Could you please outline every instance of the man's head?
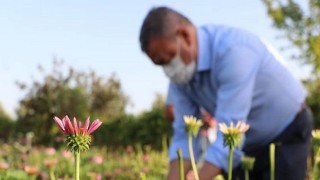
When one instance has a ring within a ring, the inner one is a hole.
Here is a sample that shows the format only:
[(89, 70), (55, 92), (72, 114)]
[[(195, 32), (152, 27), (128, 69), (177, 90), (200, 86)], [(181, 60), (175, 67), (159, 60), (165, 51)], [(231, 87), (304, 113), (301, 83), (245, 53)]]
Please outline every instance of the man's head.
[[(177, 12), (167, 7), (159, 7), (151, 10), (147, 15), (143, 22), (140, 33), (140, 43), (142, 51), (148, 55), (154, 64), (162, 65), (166, 74), (172, 79), (184, 79), (182, 81), (190, 80), (195, 70), (195, 66), (197, 57), (197, 43), (196, 30), (192, 23), (184, 16)], [(181, 77), (174, 77), (179, 75)]]

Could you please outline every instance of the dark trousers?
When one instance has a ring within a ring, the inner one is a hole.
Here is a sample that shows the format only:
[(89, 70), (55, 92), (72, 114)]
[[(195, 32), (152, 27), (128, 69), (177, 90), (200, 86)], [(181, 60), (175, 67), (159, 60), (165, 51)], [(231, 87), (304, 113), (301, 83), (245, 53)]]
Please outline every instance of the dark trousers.
[[(278, 136), (270, 143), (275, 143), (275, 180), (304, 180), (307, 175), (307, 159), (311, 149), (311, 132), (313, 128), (313, 117), (311, 112), (309, 108), (305, 107), (296, 116), (293, 122)], [(253, 170), (249, 172), (250, 174), (250, 180), (270, 180), (270, 166), (269, 149), (269, 145), (252, 150), (243, 148), (243, 150), (247, 156), (255, 157), (255, 164)], [(244, 180), (244, 172), (239, 165), (239, 167), (235, 168), (233, 174), (233, 180)]]

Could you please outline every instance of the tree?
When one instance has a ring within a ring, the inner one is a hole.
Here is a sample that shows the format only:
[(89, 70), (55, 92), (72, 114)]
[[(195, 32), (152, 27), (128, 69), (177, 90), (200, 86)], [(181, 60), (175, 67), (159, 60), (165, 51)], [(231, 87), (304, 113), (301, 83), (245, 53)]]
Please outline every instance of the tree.
[(12, 119), (8, 114), (3, 107), (1, 103), (0, 104), (0, 140), (8, 140), (8, 138), (9, 138), (12, 131), (13, 125), (14, 123)]
[(114, 121), (107, 122), (103, 124), (95, 134), (95, 143), (107, 145), (109, 149), (115, 149), (121, 147), (125, 147), (129, 145), (151, 145), (155, 149), (160, 150), (165, 147), (165, 142), (168, 143), (168, 138), (171, 137), (172, 133), (171, 123), (164, 118), (164, 105), (163, 96), (157, 93), (153, 102), (153, 106), (149, 109), (135, 116), (130, 115), (126, 114), (118, 118)]
[(275, 27), (285, 33), (285, 36), (293, 46), (298, 48), (298, 54), (295, 54), (293, 57), (301, 60), (306, 63), (310, 64), (313, 70), (312, 72), (315, 76), (319, 77), (320, 65), (320, 0), (306, 0), (308, 3), (307, 9), (303, 9), (302, 6), (293, 0), (263, 0), (263, 1), (267, 8), (268, 14), (271, 18)]
[(53, 118), (55, 116), (62, 117), (67, 115), (83, 120), (90, 116), (92, 119), (99, 118), (104, 121), (113, 119), (123, 114), (129, 98), (123, 93), (120, 81), (113, 75), (107, 79), (98, 76), (93, 72), (86, 72), (76, 71), (71, 67), (66, 74), (63, 70), (63, 62), (55, 60), (53, 64), (53, 68), (51, 72), (46, 74), (43, 69), (39, 65), (39, 69), (44, 79), (41, 81), (34, 81), (30, 87), (28, 87), (23, 83), (18, 83), (21, 88), (27, 90), (27, 95), (20, 101), (20, 105), (18, 112), (17, 131), (22, 132), (33, 131), (37, 134), (36, 139), (37, 142), (46, 143), (52, 142), (53, 139), (58, 130), (54, 125)]
[(320, 95), (319, 91), (320, 83), (320, 18), (320, 0), (309, 0), (303, 2), (308, 3), (307, 8), (302, 8), (301, 4), (299, 4), (293, 0), (263, 0), (263, 1), (267, 8), (269, 15), (273, 21), (274, 26), (285, 33), (285, 37), (288, 39), (292, 46), (298, 49), (298, 54), (292, 56), (299, 59), (303, 62), (308, 63), (312, 68), (312, 74), (311, 78), (304, 81), (305, 86), (309, 92), (308, 94), (307, 103), (311, 108), (313, 112), (315, 121), (315, 127), (320, 129)]
[(0, 103), (0, 120), (3, 121), (12, 121), (12, 118), (10, 116), (5, 110), (2, 105), (2, 103)]
[(165, 105), (165, 99), (163, 95), (164, 94), (156, 93), (155, 96), (155, 98), (153, 102), (152, 103), (152, 108), (154, 109), (158, 108), (159, 109), (163, 109)]

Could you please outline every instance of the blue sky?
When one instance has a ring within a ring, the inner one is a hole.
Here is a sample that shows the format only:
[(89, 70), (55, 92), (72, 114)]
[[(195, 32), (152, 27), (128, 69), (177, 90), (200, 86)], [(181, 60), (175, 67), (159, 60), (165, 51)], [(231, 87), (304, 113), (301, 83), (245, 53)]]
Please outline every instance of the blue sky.
[[(41, 79), (41, 75), (37, 70), (37, 65), (41, 64), (47, 70), (51, 70), (53, 57), (64, 59), (66, 65), (79, 70), (93, 69), (100, 76), (109, 77), (113, 72), (120, 78), (125, 93), (129, 95), (134, 106), (129, 107), (127, 111), (136, 113), (149, 108), (154, 98), (155, 93), (166, 93), (168, 81), (159, 67), (154, 66), (140, 50), (138, 39), (140, 27), (143, 20), (150, 8), (163, 5), (174, 8), (187, 16), (196, 25), (213, 24), (220, 24), (229, 25), (246, 29), (264, 38), (277, 48), (281, 47), (285, 42), (276, 38), (281, 33), (271, 27), (271, 20), (267, 17), (266, 10), (260, 0), (204, 0), (200, 1), (144, 0), (135, 1), (125, 0), (110, 1), (94, 0), (89, 1), (77, 0), (52, 0), (48, 1), (38, 0), (31, 1), (0, 1), (0, 81), (2, 85), (0, 92), (0, 101), (8, 112), (13, 115), (19, 101), (25, 94), (15, 85), (15, 81), (29, 82), (33, 79)], [(291, 61), (287, 61), (288, 68), (299, 78), (304, 77), (306, 73), (304, 69), (300, 70), (296, 64)], [(286, 56), (284, 52), (279, 53)]]

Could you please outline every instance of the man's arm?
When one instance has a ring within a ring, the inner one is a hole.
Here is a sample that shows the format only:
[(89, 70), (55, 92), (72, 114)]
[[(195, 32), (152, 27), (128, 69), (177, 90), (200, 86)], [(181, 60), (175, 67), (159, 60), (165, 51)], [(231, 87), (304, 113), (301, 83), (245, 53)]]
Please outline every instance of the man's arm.
[[(215, 74), (217, 81), (218, 92), (217, 93), (216, 110), (214, 114), (216, 119), (219, 123), (223, 122), (227, 124), (231, 122), (246, 121), (251, 108), (251, 102), (252, 104), (254, 86), (258, 70), (259, 70), (262, 57), (259, 57), (254, 50), (244, 46), (235, 46), (225, 53), (216, 65)], [(208, 147), (205, 159), (208, 163), (204, 169), (209, 169), (209, 171), (205, 170), (201, 172), (211, 173), (211, 177), (207, 173), (208, 179), (218, 174), (214, 171), (218, 166), (221, 170), (228, 171), (228, 154), (229, 148), (223, 146), (223, 134), (218, 130), (216, 142)], [(242, 153), (241, 149), (236, 148), (234, 152), (233, 164), (234, 168), (240, 164)]]

